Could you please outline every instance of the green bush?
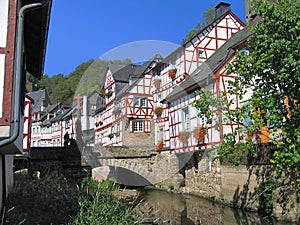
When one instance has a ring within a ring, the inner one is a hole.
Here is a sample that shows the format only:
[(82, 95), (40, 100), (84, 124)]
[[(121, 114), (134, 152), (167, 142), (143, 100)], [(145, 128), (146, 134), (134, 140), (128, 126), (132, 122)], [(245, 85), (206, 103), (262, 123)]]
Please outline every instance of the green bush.
[(168, 187), (170, 190), (174, 190), (174, 185), (173, 184), (169, 184)]
[(273, 205), (272, 192), (279, 186), (279, 182), (273, 179), (271, 179), (261, 183), (260, 185), (256, 190), (256, 194), (259, 198), (259, 212), (264, 214), (271, 215), (273, 210)]
[(80, 209), (78, 213), (74, 219), (70, 224), (75, 225), (97, 225), (101, 222), (102, 225), (118, 225), (120, 224), (125, 225), (140, 224), (140, 222), (135, 218), (134, 209), (121, 205), (119, 199), (113, 195), (113, 192), (119, 190), (119, 186), (111, 180), (107, 180), (103, 182), (99, 183), (89, 178), (83, 181), (82, 189), (85, 191), (81, 196), (79, 201)]
[(119, 185), (110, 180), (99, 183), (90, 178), (85, 178), (80, 187), (55, 173), (46, 175), (42, 178), (32, 178), (26, 173), (15, 174), (15, 183), (13, 188), (10, 192), (8, 197), (7, 202), (3, 215), (3, 224), (16, 224), (29, 225), (40, 224), (44, 225), (57, 224), (82, 225), (90, 225), (107, 224), (111, 225), (118, 224), (140, 224), (138, 217), (135, 216), (134, 209), (121, 205), (119, 199), (113, 195), (113, 192), (119, 190)]
[(32, 178), (26, 173), (15, 174), (15, 180), (13, 189), (9, 193), (5, 209), (4, 224), (23, 224), (21, 225), (30, 224), (41, 224), (45, 225), (50, 224), (62, 224), (70, 220), (71, 217), (74, 217), (79, 209), (78, 198), (78, 189), (75, 183), (70, 182), (61, 177), (56, 174), (50, 174), (40, 179), (36, 178)]

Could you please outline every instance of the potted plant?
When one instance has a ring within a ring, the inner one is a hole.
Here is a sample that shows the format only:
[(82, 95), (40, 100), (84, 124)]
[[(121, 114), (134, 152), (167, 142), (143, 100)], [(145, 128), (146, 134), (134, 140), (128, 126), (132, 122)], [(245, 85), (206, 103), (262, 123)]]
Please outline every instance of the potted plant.
[(158, 116), (156, 117), (160, 117), (162, 114), (163, 108), (161, 107), (156, 107), (154, 111), (154, 113)]
[(190, 131), (180, 131), (179, 134), (178, 139), (179, 137), (180, 142), (184, 143), (182, 144), (187, 144), (188, 142), (188, 140), (190, 135)]
[(156, 151), (158, 152), (161, 151), (161, 150), (164, 146), (164, 141), (162, 140), (160, 141), (159, 141), (156, 147)]
[(161, 84), (161, 79), (159, 78), (154, 78), (153, 81), (153, 85), (157, 88), (159, 88)]
[(206, 127), (202, 125), (200, 126), (198, 126), (193, 129), (192, 134), (193, 132), (193, 137), (197, 139), (197, 140), (199, 144), (202, 140), (203, 141), (204, 138), (207, 133), (208, 130), (207, 127)]
[(115, 134), (111, 133), (107, 135), (109, 136), (108, 137), (111, 139), (115, 136), (113, 135)]
[(176, 76), (177, 69), (175, 67), (174, 69), (170, 69), (168, 72), (168, 76), (173, 80), (175, 80)]
[(111, 90), (108, 91), (104, 94), (108, 97), (112, 96), (113, 91)]

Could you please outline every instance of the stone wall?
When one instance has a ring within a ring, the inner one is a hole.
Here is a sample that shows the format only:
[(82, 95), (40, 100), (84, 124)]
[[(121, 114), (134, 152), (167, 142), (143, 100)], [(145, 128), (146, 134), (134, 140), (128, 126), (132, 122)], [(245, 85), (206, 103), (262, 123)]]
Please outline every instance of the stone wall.
[[(185, 187), (181, 189), (184, 193), (188, 193), (214, 200), (233, 207), (241, 208), (253, 211), (258, 211), (260, 205), (260, 201), (259, 197), (256, 193), (256, 189), (260, 186), (261, 183), (271, 179), (275, 179), (275, 169), (273, 165), (253, 165), (249, 166), (243, 165), (238, 166), (226, 165), (221, 165), (218, 161), (214, 161), (211, 166), (211, 171), (207, 171), (208, 168), (205, 160), (200, 160), (197, 167), (194, 166), (192, 160), (187, 165), (185, 172)], [(295, 190), (288, 186), (288, 187), (283, 188), (273, 191), (273, 215), (277, 220), (298, 221), (300, 220), (300, 207), (299, 198), (295, 195)]]
[(151, 132), (149, 133), (139, 132), (141, 133), (136, 132), (136, 133), (130, 131), (129, 127), (125, 127), (122, 131), (122, 136), (123, 144), (124, 146), (137, 147), (142, 147), (142, 148), (146, 147), (150, 147), (155, 148), (155, 130), (154, 123), (151, 119), (150, 123), (151, 125), (150, 126)]

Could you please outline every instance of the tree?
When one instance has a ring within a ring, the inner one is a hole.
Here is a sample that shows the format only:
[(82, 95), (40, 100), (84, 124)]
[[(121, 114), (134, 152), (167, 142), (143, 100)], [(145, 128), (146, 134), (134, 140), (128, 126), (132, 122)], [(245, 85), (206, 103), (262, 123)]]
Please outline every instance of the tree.
[(215, 5), (212, 5), (211, 7), (207, 9), (204, 13), (204, 21), (202, 20), (198, 21), (198, 22), (195, 27), (190, 30), (186, 36), (182, 41), (182, 45), (183, 44), (189, 40), (193, 37), (201, 30), (206, 26), (211, 23), (214, 19), (215, 7)]
[[(300, 95), (300, 22), (300, 1), (284, 0), (271, 1), (265, 0), (262, 0), (254, 2), (257, 15), (261, 18), (258, 22), (249, 28), (251, 34), (247, 40), (247, 44), (250, 54), (237, 54), (236, 58), (229, 67), (228, 73), (234, 73), (240, 76), (231, 84), (235, 87), (231, 92), (239, 92), (241, 99), (246, 89), (253, 92), (252, 97), (246, 106), (237, 109), (231, 116), (237, 118), (241, 124), (245, 118), (250, 116), (252, 123), (245, 126), (249, 132), (253, 133), (255, 128), (261, 128), (266, 120), (269, 127), (275, 134), (278, 130), (280, 135), (269, 137), (277, 146), (279, 150), (275, 152), (273, 162), (276, 166), (278, 174), (285, 175), (288, 181), (297, 186), (298, 192), (300, 195), (300, 113), (299, 109)], [(229, 143), (234, 144), (234, 140), (232, 138), (225, 143), (225, 145)]]

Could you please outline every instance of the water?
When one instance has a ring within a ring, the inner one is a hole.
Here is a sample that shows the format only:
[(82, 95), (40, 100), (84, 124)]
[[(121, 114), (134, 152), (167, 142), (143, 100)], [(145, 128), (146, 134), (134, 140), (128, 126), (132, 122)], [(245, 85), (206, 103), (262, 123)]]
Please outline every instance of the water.
[(283, 223), (275, 222), (270, 219), (263, 218), (263, 217), (256, 213), (250, 212), (245, 212), (228, 207), (199, 197), (188, 195), (175, 194), (157, 190), (147, 189), (140, 189), (142, 201), (138, 207), (138, 211), (148, 224), (161, 224), (184, 225), (237, 225), (286, 225), (292, 223)]

